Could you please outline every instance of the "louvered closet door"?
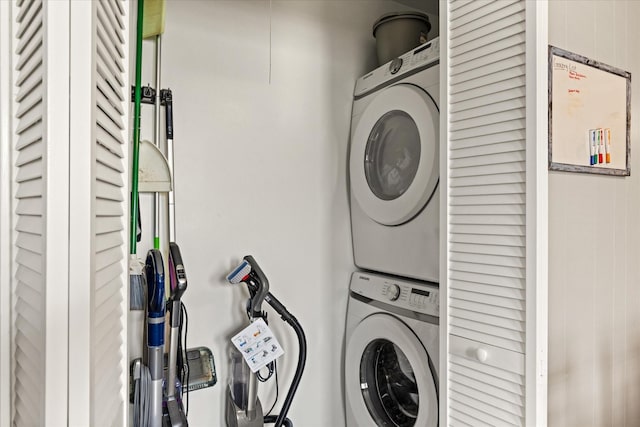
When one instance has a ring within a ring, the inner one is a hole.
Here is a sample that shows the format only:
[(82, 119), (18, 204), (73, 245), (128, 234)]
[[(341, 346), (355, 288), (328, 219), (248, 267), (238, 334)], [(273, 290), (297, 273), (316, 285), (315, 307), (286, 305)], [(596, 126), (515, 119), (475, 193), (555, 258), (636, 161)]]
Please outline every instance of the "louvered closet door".
[[(126, 162), (129, 99), (127, 95), (128, 81), (128, 40), (126, 36), (128, 16), (123, 0), (101, 0), (74, 4), (71, 13), (71, 122), (80, 124), (72, 135), (71, 200), (72, 211), (86, 212), (78, 220), (78, 227), (71, 233), (72, 294), (90, 310), (71, 310), (70, 361), (85, 364), (88, 370), (87, 376), (70, 372), (70, 400), (89, 398), (86, 408), (70, 408), (70, 422), (75, 425), (118, 426), (126, 424), (127, 378), (126, 345), (126, 292), (128, 288), (126, 235), (128, 212), (128, 176)], [(75, 163), (88, 165), (87, 170), (74, 170)]]
[(13, 240), (11, 424), (15, 426), (126, 426), (127, 377), (126, 344), (126, 232), (128, 220), (126, 149), (128, 112), (128, 13), (122, 0), (70, 1), (17, 0), (10, 3), (14, 20), (12, 79), (14, 85), (12, 129), (13, 181), (12, 213)]
[[(56, 182), (49, 174), (50, 170), (48, 148), (57, 145), (48, 129), (51, 118), (46, 115), (50, 100), (46, 92), (46, 86), (53, 76), (53, 67), (49, 68), (48, 52), (43, 42), (48, 29), (47, 8), (41, 0), (26, 0), (13, 3), (13, 14), (15, 18), (14, 47), (14, 83), (17, 93), (14, 99), (15, 133), (13, 137), (14, 159), (14, 270), (12, 356), (13, 360), (12, 391), (12, 421), (15, 426), (44, 426), (47, 418), (46, 391), (47, 365), (51, 365), (53, 349), (48, 345), (46, 321), (49, 307), (47, 301), (49, 272), (47, 250), (51, 243), (48, 233), (52, 218), (48, 186)], [(64, 212), (67, 201), (62, 199), (60, 209)], [(66, 243), (62, 243), (59, 250), (66, 251)], [(62, 111), (67, 100), (62, 98)], [(61, 387), (60, 392), (65, 393), (67, 387)], [(64, 283), (60, 288), (62, 292), (66, 291)]]
[(525, 1), (519, 0), (454, 0), (449, 2), (448, 55), (449, 170), (448, 181), (448, 317), (449, 331), (448, 408), (450, 425), (487, 426), (525, 426), (525, 408), (526, 232), (525, 37)]
[(128, 108), (126, 64), (125, 25), (126, 16), (123, 2), (119, 0), (103, 0), (95, 4), (95, 85), (94, 89), (95, 99), (94, 181), (95, 197), (94, 259), (95, 277), (92, 317), (91, 343), (92, 353), (92, 426), (121, 426), (125, 414), (126, 366), (126, 359), (124, 326), (126, 322), (125, 293), (127, 281), (125, 233), (128, 214), (126, 198), (128, 192), (125, 177), (125, 155), (127, 136), (125, 129), (126, 117), (125, 112)]

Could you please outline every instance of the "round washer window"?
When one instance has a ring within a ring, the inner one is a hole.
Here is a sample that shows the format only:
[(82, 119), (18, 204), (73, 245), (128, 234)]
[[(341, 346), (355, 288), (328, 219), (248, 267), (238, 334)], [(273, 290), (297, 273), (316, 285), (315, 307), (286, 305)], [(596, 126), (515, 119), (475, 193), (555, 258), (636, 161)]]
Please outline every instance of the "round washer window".
[(405, 111), (394, 110), (386, 113), (377, 121), (372, 129), (367, 142), (365, 152), (365, 171), (366, 179), (371, 190), (377, 197), (383, 200), (393, 200), (401, 196), (411, 185), (416, 175), (419, 166), (421, 146), (419, 131), (414, 120)]
[(368, 344), (362, 356), (360, 368), (360, 380), (361, 390), (368, 410), (378, 426), (413, 427), (417, 419), (419, 403), (418, 388), (413, 370), (409, 361), (401, 349), (387, 339), (377, 339)]

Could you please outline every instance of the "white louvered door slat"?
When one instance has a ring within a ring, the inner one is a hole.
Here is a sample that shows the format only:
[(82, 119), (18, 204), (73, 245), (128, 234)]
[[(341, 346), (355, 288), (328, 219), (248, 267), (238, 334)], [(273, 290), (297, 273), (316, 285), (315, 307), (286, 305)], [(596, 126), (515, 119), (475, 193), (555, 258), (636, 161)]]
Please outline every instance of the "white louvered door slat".
[(489, 1), (479, 0), (462, 5), (452, 1), (449, 6), (448, 57), (448, 231), (448, 312), (449, 353), (448, 406), (450, 425), (525, 426), (526, 401), (524, 392), (526, 336), (526, 190), (526, 90), (525, 1)]
[(508, 16), (514, 13), (521, 11), (521, 9), (517, 4), (517, 0), (499, 0), (501, 1), (485, 2), (476, 2), (476, 4), (479, 7), (470, 13), (460, 14), (460, 17), (456, 19), (455, 25), (449, 26), (454, 37), (458, 31), (466, 26), (470, 26), (472, 30), (477, 26), (472, 24), (483, 25), (492, 21), (488, 20), (493, 16), (488, 14), (495, 14), (496, 17), (501, 16)]

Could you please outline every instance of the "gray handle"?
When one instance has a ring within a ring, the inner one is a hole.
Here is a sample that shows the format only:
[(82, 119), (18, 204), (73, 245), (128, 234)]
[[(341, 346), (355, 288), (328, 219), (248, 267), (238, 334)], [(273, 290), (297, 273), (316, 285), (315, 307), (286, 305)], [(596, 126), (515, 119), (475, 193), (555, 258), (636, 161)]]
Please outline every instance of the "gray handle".
[(269, 283), (267, 278), (255, 260), (251, 255), (248, 255), (243, 258), (250, 264), (252, 269), (251, 274), (255, 280), (257, 288), (255, 294), (251, 300), (251, 307), (253, 314), (260, 316), (262, 311), (261, 307), (263, 302), (269, 291)]

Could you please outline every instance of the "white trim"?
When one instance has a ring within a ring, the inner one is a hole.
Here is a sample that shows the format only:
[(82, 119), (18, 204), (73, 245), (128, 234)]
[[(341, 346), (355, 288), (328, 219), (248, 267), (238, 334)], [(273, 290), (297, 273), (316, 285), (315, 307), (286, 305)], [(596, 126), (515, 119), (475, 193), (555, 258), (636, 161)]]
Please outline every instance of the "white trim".
[[(124, 152), (124, 170), (123, 177), (125, 184), (123, 188), (124, 198), (125, 226), (123, 232), (123, 236), (125, 255), (121, 261), (123, 281), (124, 285), (121, 290), (123, 304), (121, 317), (122, 329), (122, 340), (123, 344), (121, 362), (122, 366), (121, 391), (121, 397), (124, 403), (123, 417), (121, 425), (126, 426), (129, 422), (129, 353), (128, 330), (129, 323), (128, 319), (129, 313), (129, 254), (130, 200), (130, 158), (130, 152), (128, 148), (132, 144), (128, 144)], [(122, 77), (125, 84), (124, 95), (128, 107), (130, 103), (130, 36), (131, 30), (136, 28), (131, 21), (135, 17), (131, 8), (137, 6), (136, 2), (125, 1), (123, 5), (124, 12), (123, 16), (124, 28), (124, 60), (125, 70)], [(125, 137), (127, 143), (132, 139), (131, 120), (130, 115), (132, 108), (124, 108)]]
[(94, 209), (92, 196), (95, 170), (92, 170), (95, 143), (93, 108), (95, 104), (94, 94), (95, 80), (93, 71), (95, 62), (95, 14), (96, 2), (75, 2), (70, 12), (70, 100), (70, 123), (74, 131), (70, 134), (69, 171), (69, 184), (70, 200), (69, 220), (73, 225), (69, 232), (69, 366), (74, 368), (69, 370), (69, 402), (74, 402), (69, 408), (69, 425), (91, 425), (91, 385), (92, 381), (91, 360), (91, 302), (95, 279), (92, 266), (94, 260), (93, 241)]
[(448, 59), (449, 35), (449, 0), (439, 0), (439, 6), (440, 14), (439, 18), (440, 38), (440, 145), (440, 175), (439, 179), (440, 193), (440, 307), (440, 336), (439, 341), (440, 345), (439, 388), (439, 425), (444, 426), (449, 425), (448, 396), (449, 339), (448, 305), (449, 285), (448, 277), (449, 263), (449, 245), (448, 241), (449, 231), (449, 213), (448, 209), (449, 201), (448, 175), (449, 167), (449, 154), (448, 145), (449, 125), (448, 114), (449, 98), (448, 94), (449, 82), (448, 73), (449, 63)]
[(526, 412), (525, 417), (527, 426), (546, 426), (547, 420), (548, 280), (548, 194), (547, 89), (548, 3), (543, 1), (526, 0), (526, 73), (527, 77), (526, 96), (526, 125), (527, 181), (526, 269), (527, 273), (526, 304)]
[[(15, 410), (15, 365), (15, 329), (16, 313), (14, 309), (14, 294), (17, 283), (15, 276), (17, 265), (15, 258), (15, 243), (17, 234), (15, 228), (18, 217), (15, 211), (16, 191), (17, 191), (16, 180), (17, 169), (12, 161), (9, 172), (11, 185), (11, 202), (10, 206), (11, 226), (11, 257), (9, 261), (11, 266), (10, 292), (11, 308), (10, 314), (11, 318), (10, 335), (10, 370), (11, 374), (10, 381), (10, 417), (13, 421)], [(19, 108), (16, 98), (16, 87), (17, 73), (13, 72), (14, 68), (12, 68), (11, 80), (12, 92), (10, 103), (12, 108), (11, 126), (10, 130), (11, 134), (10, 149), (12, 160), (17, 157), (17, 152), (15, 148), (18, 122), (15, 118), (15, 113)], [(19, 56), (16, 52), (17, 39), (14, 32), (16, 28), (13, 24), (17, 22), (17, 16), (20, 8), (16, 6), (16, 2), (12, 0), (10, 17), (12, 29), (10, 46), (12, 54), (12, 67), (19, 62)]]
[(44, 116), (46, 187), (44, 198), (46, 212), (45, 227), (45, 306), (46, 350), (44, 388), (45, 404), (44, 415), (47, 425), (67, 425), (68, 391), (68, 328), (69, 286), (69, 136), (69, 33), (70, 0), (65, 1), (43, 2), (44, 32), (44, 68), (46, 73), (44, 102), (45, 108)]
[(0, 426), (9, 426), (11, 418), (11, 343), (11, 312), (12, 242), (12, 185), (12, 110), (12, 63), (13, 41), (12, 10), (13, 3), (8, 1), (0, 1), (0, 95), (0, 151)]

